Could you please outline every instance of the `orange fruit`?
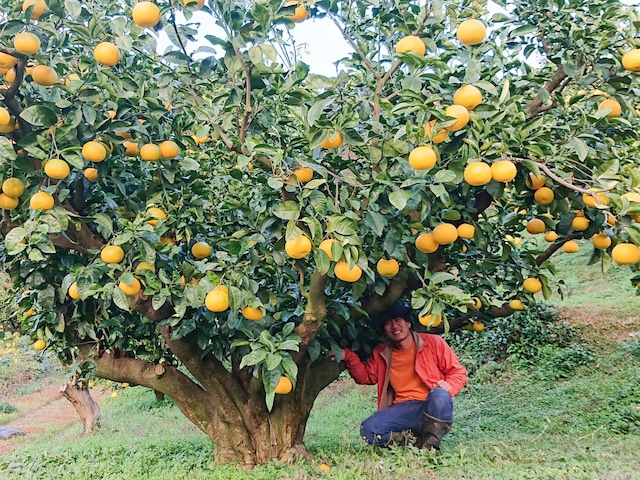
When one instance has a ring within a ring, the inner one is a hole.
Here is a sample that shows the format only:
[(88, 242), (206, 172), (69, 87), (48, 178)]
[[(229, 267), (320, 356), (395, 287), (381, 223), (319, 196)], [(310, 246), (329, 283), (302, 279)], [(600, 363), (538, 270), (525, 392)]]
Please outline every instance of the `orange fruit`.
[(461, 238), (467, 239), (471, 239), (474, 237), (475, 233), (475, 226), (474, 226), (470, 224), (465, 223), (461, 224), (457, 227), (458, 235)]
[(25, 186), (23, 182), (19, 179), (14, 177), (10, 177), (5, 180), (2, 185), (2, 192), (8, 196), (12, 198), (18, 198), (23, 194), (25, 190)]
[(517, 169), (514, 163), (508, 160), (503, 160), (495, 162), (491, 166), (492, 177), (494, 181), (506, 183), (514, 179), (517, 174)]
[(45, 341), (40, 339), (41, 340), (38, 340), (34, 343), (33, 348), (38, 351), (41, 351), (45, 349), (46, 347), (46, 343)]
[(304, 6), (299, 6), (295, 8), (294, 13), (293, 15), (287, 16), (288, 19), (292, 20), (297, 23), (300, 23), (307, 19), (309, 13)]
[(527, 232), (531, 234), (537, 234), (545, 232), (546, 226), (543, 220), (536, 218), (535, 218), (528, 221), (526, 227)]
[(486, 27), (480, 20), (474, 19), (470, 19), (462, 22), (458, 27), (456, 35), (462, 44), (467, 45), (475, 45), (484, 41), (486, 34)]
[(484, 323), (476, 321), (471, 325), (471, 330), (476, 332), (480, 332), (484, 330), (485, 328), (485, 327)]
[(16, 73), (15, 69), (9, 69), (5, 74), (5, 78), (8, 83), (13, 83), (16, 78)]
[(312, 244), (310, 240), (306, 236), (302, 235), (293, 239), (285, 241), (285, 250), (288, 255), (292, 258), (296, 259), (300, 259), (306, 257), (310, 253), (312, 248)]
[(389, 278), (394, 277), (399, 271), (399, 264), (397, 260), (393, 259), (388, 259), (382, 258), (376, 263), (376, 268), (379, 274), (384, 277)]
[(98, 170), (94, 168), (90, 167), (84, 170), (83, 176), (90, 182), (95, 182), (97, 181), (99, 177)]
[(123, 145), (125, 148), (124, 156), (133, 157), (140, 155), (140, 151), (137, 143), (132, 141), (124, 141)]
[(640, 248), (634, 244), (630, 243), (620, 243), (614, 247), (611, 253), (612, 257), (618, 264), (623, 265), (634, 265), (640, 262)]
[(78, 289), (77, 282), (73, 282), (69, 287), (68, 292), (69, 297), (70, 297), (75, 300), (80, 299), (80, 295), (78, 291)]
[(242, 308), (242, 313), (244, 317), (248, 320), (254, 321), (258, 321), (264, 318), (264, 315), (262, 311), (259, 307), (251, 307), (247, 305)]
[(319, 248), (321, 250), (325, 252), (329, 258), (330, 261), (334, 261), (334, 259), (331, 251), (331, 247), (333, 243), (337, 243), (337, 240), (333, 239), (325, 239), (320, 243)]
[(180, 149), (178, 145), (173, 141), (169, 140), (165, 140), (159, 145), (160, 151), (162, 158), (167, 159), (172, 159), (176, 157), (180, 154)]
[(291, 392), (293, 387), (291, 380), (284, 376), (281, 376), (277, 386), (276, 387), (274, 391), (274, 393), (279, 394), (287, 394)]
[(539, 279), (538, 279), (534, 277), (530, 277), (526, 279), (525, 279), (522, 285), (524, 290), (527, 292), (531, 293), (535, 293), (541, 290), (542, 288), (542, 284)]
[(473, 304), (469, 306), (470, 309), (475, 310), (480, 310), (478, 309), (482, 308), (483, 304), (480, 298), (475, 296), (470, 298), (473, 302)]
[(587, 190), (594, 192), (597, 197), (597, 199), (592, 195), (586, 193), (582, 195), (582, 199), (585, 205), (589, 207), (596, 207), (598, 204), (607, 205), (610, 203), (610, 199), (605, 193), (598, 190), (594, 188), (590, 188)]
[(293, 173), (301, 184), (302, 183), (306, 183), (310, 181), (313, 177), (313, 171), (311, 168), (307, 167), (303, 167), (296, 169)]
[(52, 68), (46, 65), (37, 65), (33, 70), (31, 74), (33, 81), (40, 85), (45, 86), (51, 86), (57, 83), (59, 79), (56, 71)]
[(8, 70), (12, 68), (16, 65), (17, 61), (17, 58), (11, 55), (1, 52), (0, 53), (0, 68), (4, 68), (4, 69)]
[(522, 301), (518, 299), (514, 299), (509, 302), (509, 307), (513, 310), (522, 310), (524, 309), (524, 305)]
[(594, 248), (602, 250), (606, 250), (610, 246), (612, 242), (611, 238), (604, 233), (600, 232), (601, 233), (594, 234), (591, 238)]
[(148, 270), (155, 272), (155, 267), (147, 262), (143, 261), (142, 261), (136, 266), (135, 271)]
[(39, 191), (33, 195), (30, 199), (30, 208), (34, 210), (41, 209), (45, 211), (51, 209), (54, 205), (54, 199), (52, 195), (47, 192), (43, 191)]
[(48, 7), (44, 0), (25, 0), (22, 5), (22, 12), (25, 14), (29, 7), (33, 6), (33, 10), (31, 12), (31, 17), (30, 15), (31, 20), (38, 20), (43, 14)]
[(147, 221), (147, 223), (155, 227), (160, 219), (165, 219), (167, 218), (167, 214), (161, 209), (157, 207), (149, 207), (147, 210), (147, 214), (152, 217), (152, 219)]
[(492, 171), (490, 166), (483, 162), (479, 161), (468, 164), (465, 168), (464, 173), (464, 178), (470, 185), (475, 186), (480, 186), (484, 185), (488, 183), (492, 180)]
[(438, 144), (444, 142), (448, 136), (448, 132), (446, 129), (439, 127), (435, 128), (436, 120), (431, 120), (424, 125), (425, 133), (424, 139), (429, 138), (434, 144)]
[(134, 277), (133, 279), (133, 283), (123, 283), (121, 280), (118, 284), (118, 287), (128, 296), (133, 296), (137, 294), (141, 289), (141, 283), (138, 279)]
[(18, 198), (14, 198), (9, 196), (4, 193), (0, 193), (0, 208), (7, 210), (12, 210), (16, 208), (19, 204), (19, 200)]
[(159, 146), (152, 143), (144, 144), (140, 149), (140, 156), (143, 160), (150, 161), (158, 161), (161, 157), (161, 152)]
[(427, 170), (432, 168), (435, 164), (437, 160), (437, 156), (435, 151), (431, 147), (425, 146), (421, 146), (412, 150), (409, 156), (409, 163), (414, 169), (419, 170)]
[(636, 48), (628, 51), (623, 55), (621, 61), (624, 68), (630, 71), (636, 72), (640, 71), (640, 49)]
[(464, 106), (467, 110), (471, 111), (475, 109), (476, 107), (482, 103), (482, 95), (479, 89), (472, 85), (465, 85), (456, 90), (453, 98), (454, 104)]
[(120, 263), (124, 258), (125, 254), (123, 250), (120, 246), (110, 245), (103, 247), (100, 254), (101, 259), (106, 263)]
[(611, 99), (606, 99), (598, 106), (598, 110), (610, 109), (610, 112), (605, 115), (605, 118), (613, 118), (621, 115), (622, 109), (620, 103), (615, 100)]
[(196, 9), (200, 9), (203, 8), (205, 0), (183, 0), (183, 5), (186, 7), (196, 7)]
[(28, 32), (22, 32), (17, 34), (14, 38), (14, 46), (15, 50), (22, 54), (29, 55), (35, 54), (39, 51), (41, 44), (40, 40), (35, 34)]
[(574, 240), (569, 240), (563, 244), (563, 250), (567, 253), (575, 253), (579, 251), (579, 243)]
[(102, 143), (95, 141), (89, 141), (83, 145), (82, 150), (82, 156), (88, 161), (96, 163), (101, 162), (105, 159), (107, 155), (107, 151), (105, 147)]
[(318, 466), (318, 468), (319, 470), (325, 473), (329, 473), (331, 469), (331, 468), (328, 464), (324, 463), (323, 463)]
[(418, 37), (413, 35), (408, 35), (399, 40), (396, 46), (396, 52), (399, 53), (414, 52), (420, 55), (424, 55), (426, 51), (426, 46), (422, 40)]
[(418, 250), (424, 253), (433, 253), (439, 248), (439, 244), (434, 240), (432, 233), (424, 233), (416, 238), (415, 245)]
[(448, 223), (443, 223), (438, 225), (433, 229), (432, 235), (434, 241), (440, 245), (447, 245), (453, 243), (458, 237), (458, 231), (455, 225)]
[(549, 231), (545, 233), (544, 237), (545, 241), (550, 242), (554, 242), (557, 240), (558, 236), (558, 234), (554, 231)]
[(440, 314), (432, 315), (434, 314), (429, 314), (425, 316), (419, 316), (418, 321), (423, 325), (427, 327), (435, 327), (439, 326), (442, 322), (442, 315)]
[(320, 144), (321, 147), (325, 149), (332, 149), (337, 148), (342, 145), (343, 141), (342, 135), (338, 131), (337, 133), (329, 134)]
[(547, 205), (552, 203), (554, 199), (554, 191), (547, 187), (541, 187), (535, 191), (534, 195), (534, 199), (535, 203), (543, 205)]
[(211, 290), (207, 295), (205, 299), (205, 305), (207, 309), (213, 312), (223, 312), (229, 308), (229, 303), (228, 288), (223, 285), (218, 285)]
[(546, 182), (546, 176), (543, 175), (537, 176), (534, 173), (530, 172), (525, 182), (528, 188), (533, 189), (531, 190), (536, 190), (544, 186)]
[(70, 168), (67, 162), (61, 159), (49, 159), (44, 166), (44, 170), (45, 174), (51, 178), (56, 179), (63, 179), (67, 177), (70, 172)]
[(199, 259), (203, 259), (209, 257), (213, 249), (205, 242), (195, 242), (191, 248), (191, 252), (194, 257)]
[(160, 20), (160, 9), (153, 2), (147, 1), (142, 1), (135, 5), (132, 10), (132, 20), (138, 25), (142, 27), (147, 27), (151, 28), (156, 26)]
[(470, 115), (468, 110), (464, 106), (455, 104), (446, 108), (445, 113), (446, 117), (451, 117), (457, 120), (451, 125), (444, 127), (447, 130), (453, 132), (460, 130), (466, 126), (470, 119)]
[(578, 216), (577, 216), (573, 218), (572, 223), (572, 228), (577, 231), (584, 231), (588, 229), (590, 223), (588, 219), (584, 217)]
[(113, 43), (107, 42), (101, 42), (94, 48), (93, 55), (96, 61), (102, 65), (110, 67), (114, 66), (118, 64), (120, 60), (120, 53), (117, 47)]
[(334, 268), (334, 272), (336, 277), (346, 282), (355, 282), (361, 277), (362, 273), (362, 269), (357, 265), (353, 265), (353, 268), (350, 268), (348, 263), (344, 261), (338, 261)]
[(0, 107), (0, 125), (5, 126), (9, 125), (11, 123), (12, 119), (7, 109), (3, 108), (5, 107)]

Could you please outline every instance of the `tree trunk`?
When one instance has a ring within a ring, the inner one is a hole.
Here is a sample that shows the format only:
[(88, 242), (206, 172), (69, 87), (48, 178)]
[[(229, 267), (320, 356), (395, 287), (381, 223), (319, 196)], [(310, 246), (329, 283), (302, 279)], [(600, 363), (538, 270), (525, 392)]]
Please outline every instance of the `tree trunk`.
[(86, 386), (82, 388), (78, 388), (73, 380), (67, 380), (60, 388), (60, 393), (71, 402), (81, 419), (85, 434), (89, 433), (97, 429), (99, 425), (100, 415), (100, 408), (91, 396), (89, 390)]

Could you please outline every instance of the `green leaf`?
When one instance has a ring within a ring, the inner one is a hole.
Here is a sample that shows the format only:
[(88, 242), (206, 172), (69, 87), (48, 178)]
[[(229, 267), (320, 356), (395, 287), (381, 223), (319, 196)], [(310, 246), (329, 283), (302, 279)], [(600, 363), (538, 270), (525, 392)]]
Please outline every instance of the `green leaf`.
[(300, 212), (300, 207), (298, 203), (293, 201), (286, 201), (277, 205), (273, 212), (273, 214), (277, 217), (284, 220), (295, 220), (299, 218)]
[(67, 14), (74, 20), (78, 20), (82, 13), (82, 3), (78, 0), (64, 0), (64, 9)]
[(401, 210), (405, 208), (409, 199), (411, 199), (415, 194), (411, 191), (400, 190), (396, 190), (389, 195), (389, 201), (396, 209)]
[(0, 163), (11, 162), (16, 161), (16, 153), (14, 148), (12, 144), (9, 139), (5, 136), (0, 136)]
[(267, 352), (265, 356), (265, 363), (267, 370), (273, 370), (281, 364), (282, 358), (281, 356), (277, 355)]
[(49, 108), (43, 105), (34, 105), (24, 109), (20, 114), (20, 117), (31, 125), (36, 126), (50, 127), (56, 124), (58, 120), (56, 113)]
[(267, 351), (263, 349), (257, 349), (244, 356), (241, 361), (239, 369), (241, 369), (246, 366), (254, 366), (263, 361), (266, 357)]
[(319, 120), (326, 106), (333, 102), (336, 99), (331, 95), (317, 101), (309, 110), (307, 114), (307, 122), (309, 126), (315, 125), (316, 121)]

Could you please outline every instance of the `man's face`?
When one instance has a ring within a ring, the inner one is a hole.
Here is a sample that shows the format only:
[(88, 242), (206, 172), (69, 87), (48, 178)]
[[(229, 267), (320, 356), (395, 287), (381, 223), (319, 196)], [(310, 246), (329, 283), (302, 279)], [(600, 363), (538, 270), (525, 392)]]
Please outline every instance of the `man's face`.
[(387, 321), (384, 325), (384, 329), (385, 333), (390, 340), (395, 343), (402, 341), (411, 335), (411, 323), (406, 320), (402, 318), (395, 318)]

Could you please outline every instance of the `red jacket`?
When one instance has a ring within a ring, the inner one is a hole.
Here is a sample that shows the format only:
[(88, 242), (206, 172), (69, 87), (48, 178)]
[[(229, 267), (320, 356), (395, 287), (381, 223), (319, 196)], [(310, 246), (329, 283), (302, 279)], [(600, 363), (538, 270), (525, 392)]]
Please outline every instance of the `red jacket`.
[[(451, 397), (457, 395), (467, 382), (467, 371), (461, 364), (453, 351), (442, 337), (432, 334), (419, 334), (412, 331), (416, 348), (416, 357), (415, 368), (417, 373), (429, 390), (436, 388), (438, 380), (445, 380), (451, 387)], [(354, 381), (359, 384), (378, 385), (378, 410), (392, 405), (395, 394), (389, 382), (392, 347), (388, 344), (384, 343), (375, 347), (370, 357), (363, 363), (355, 352), (347, 348), (343, 349), (343, 359)]]

